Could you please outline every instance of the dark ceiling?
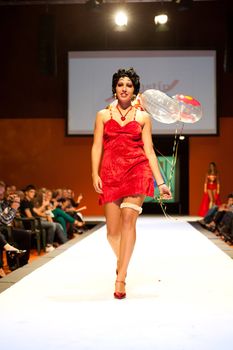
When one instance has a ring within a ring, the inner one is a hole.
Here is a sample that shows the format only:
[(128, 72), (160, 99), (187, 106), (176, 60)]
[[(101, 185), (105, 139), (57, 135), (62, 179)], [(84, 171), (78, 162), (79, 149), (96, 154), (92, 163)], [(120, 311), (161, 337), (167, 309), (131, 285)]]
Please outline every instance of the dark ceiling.
[[(0, 113), (4, 116), (33, 115), (64, 116), (66, 112), (67, 62), (67, 52), (73, 51), (123, 50), (196, 49), (215, 49), (217, 53), (217, 78), (219, 115), (226, 116), (233, 115), (233, 107), (231, 95), (233, 80), (233, 0), (222, 0), (210, 1), (200, 0), (194, 1), (186, 0), (186, 7), (182, 8), (183, 3), (178, 0), (170, 1), (126, 1), (125, 6), (129, 15), (129, 22), (126, 31), (122, 32), (116, 31), (113, 22), (113, 14), (120, 4), (113, 1), (104, 1), (99, 8), (87, 6), (84, 1), (62, 1), (56, 0), (46, 1), (0, 0), (0, 64), (2, 68), (0, 79), (0, 95), (2, 99)], [(154, 22), (154, 15), (164, 7), (169, 15), (169, 27), (167, 31), (158, 32)], [(43, 107), (34, 109), (38, 102), (38, 93), (46, 105), (46, 114)], [(12, 91), (12, 86), (15, 86), (15, 103), (9, 101)], [(51, 112), (48, 111), (51, 104)]]

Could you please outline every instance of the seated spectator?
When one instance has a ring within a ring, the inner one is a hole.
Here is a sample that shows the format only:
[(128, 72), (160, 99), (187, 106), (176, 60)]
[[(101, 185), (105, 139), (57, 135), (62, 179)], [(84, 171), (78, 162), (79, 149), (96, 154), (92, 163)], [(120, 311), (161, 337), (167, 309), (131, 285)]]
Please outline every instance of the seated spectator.
[(34, 205), (34, 211), (37, 215), (37, 216), (41, 218), (42, 221), (46, 220), (51, 223), (52, 223), (55, 228), (55, 235), (54, 239), (56, 243), (57, 241), (61, 244), (65, 243), (67, 240), (67, 236), (64, 231), (62, 225), (58, 222), (53, 221), (54, 215), (52, 212), (50, 203), (46, 198), (46, 193), (47, 189), (45, 188), (41, 188), (37, 193), (33, 201)]
[(83, 226), (83, 223), (79, 221), (64, 211), (64, 202), (66, 202), (66, 199), (62, 197), (58, 198), (57, 193), (57, 191), (55, 191), (54, 196), (50, 190), (47, 190), (45, 196), (45, 200), (50, 203), (50, 208), (54, 217), (53, 218), (54, 221), (60, 223), (62, 226), (64, 231), (67, 236), (68, 237), (72, 236), (75, 231), (75, 229)]
[(6, 197), (10, 195), (12, 195), (16, 193), (17, 189), (18, 188), (14, 185), (8, 185), (7, 187), (6, 185), (5, 193)]
[(52, 194), (52, 195), (53, 200), (57, 200), (56, 201), (61, 198), (63, 197), (63, 190), (59, 188), (55, 190), (54, 190)]
[(62, 206), (65, 208), (72, 207), (72, 210), (74, 210), (77, 212), (79, 212), (86, 209), (87, 207), (85, 206), (78, 208), (82, 199), (83, 199), (83, 195), (81, 194), (80, 193), (76, 201), (75, 198), (74, 191), (73, 191), (70, 189), (58, 189), (54, 191), (52, 195), (53, 199), (59, 202), (66, 203)]
[(68, 189), (67, 192), (67, 199), (69, 200), (69, 204), (67, 208), (67, 211), (75, 211), (80, 217), (83, 222), (83, 215), (82, 217), (81, 211), (88, 209), (87, 208), (86, 206), (79, 207), (80, 204), (83, 198), (83, 195), (80, 193), (76, 201), (74, 197), (75, 197), (74, 191), (70, 190), (72, 189)]
[(29, 258), (30, 250), (30, 234), (25, 230), (18, 230), (12, 227), (12, 238), (18, 247), (14, 247), (7, 242), (6, 238), (4, 238), (8, 236), (8, 231), (7, 226), (11, 224), (15, 217), (18, 209), (20, 205), (20, 198), (17, 194), (11, 195), (4, 199), (5, 189), (6, 187), (4, 182), (0, 180), (0, 232), (1, 230), (0, 237), (0, 277), (4, 277), (5, 273), (3, 269), (2, 254), (3, 249), (7, 251), (13, 252), (16, 254), (20, 254), (22, 259), (20, 260), (21, 266), (27, 263)]
[(88, 208), (85, 206), (79, 207), (80, 203), (83, 198), (83, 195), (80, 193), (76, 201), (75, 198), (74, 191), (73, 191), (70, 189), (66, 189), (64, 190), (63, 191), (63, 197), (59, 199), (61, 200), (63, 204), (62, 203), (63, 210), (70, 214), (71, 216), (75, 217), (78, 221), (83, 222), (84, 222), (83, 216), (80, 212), (84, 210)]
[(233, 211), (226, 211), (222, 219), (220, 225), (219, 223), (218, 230), (219, 234), (224, 241), (233, 244)]
[(80, 222), (83, 222), (82, 214), (79, 215), (78, 209), (75, 208), (77, 207), (73, 207), (69, 198), (62, 197), (56, 202), (58, 202), (58, 206), (64, 211), (73, 217)]
[(48, 202), (44, 200), (43, 196), (37, 197), (35, 201), (36, 190), (34, 185), (28, 185), (25, 190), (25, 198), (21, 202), (20, 208), (21, 216), (30, 218), (35, 217), (39, 217), (41, 220), (41, 225), (44, 230), (45, 228), (47, 241), (46, 248), (46, 252), (50, 252), (54, 250), (54, 246), (53, 248), (55, 234), (60, 244), (66, 243), (67, 239), (65, 236), (61, 226), (53, 222), (51, 218), (46, 213), (46, 207)]
[(25, 251), (21, 251), (8, 243), (5, 239), (3, 235), (0, 232), (0, 250), (1, 254), (0, 259), (0, 278), (6, 276), (5, 272), (3, 268), (2, 255), (2, 251), (5, 250), (6, 252), (13, 253), (21, 255)]
[(209, 230), (213, 232), (217, 231), (226, 212), (232, 212), (233, 210), (233, 194), (229, 194), (227, 198), (227, 203), (224, 203), (219, 206), (214, 206), (210, 209), (209, 210), (203, 219), (199, 221), (200, 224)]

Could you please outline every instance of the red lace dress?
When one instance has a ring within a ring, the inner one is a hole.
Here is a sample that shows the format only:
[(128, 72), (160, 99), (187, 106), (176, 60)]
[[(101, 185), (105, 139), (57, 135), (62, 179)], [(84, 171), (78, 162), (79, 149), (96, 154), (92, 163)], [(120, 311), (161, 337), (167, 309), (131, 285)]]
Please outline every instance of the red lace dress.
[(136, 120), (136, 109), (135, 111), (135, 115), (133, 120), (122, 126), (114, 119), (113, 119), (110, 111), (111, 118), (104, 124), (104, 135), (103, 139), (104, 145), (104, 151), (101, 166), (100, 176), (102, 180), (103, 190), (103, 194), (100, 195), (99, 200), (100, 205), (125, 197), (138, 194), (143, 194), (152, 197), (154, 196), (154, 183), (151, 169), (149, 165), (149, 162), (144, 152), (142, 139), (141, 137), (142, 127)]

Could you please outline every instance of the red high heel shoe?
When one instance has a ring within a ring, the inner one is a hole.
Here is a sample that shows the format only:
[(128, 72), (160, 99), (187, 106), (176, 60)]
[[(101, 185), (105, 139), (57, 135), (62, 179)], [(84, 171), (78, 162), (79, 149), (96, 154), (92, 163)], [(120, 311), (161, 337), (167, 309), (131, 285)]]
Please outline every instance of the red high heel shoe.
[[(119, 292), (115, 291), (114, 294), (114, 298), (118, 299), (122, 299), (126, 298), (126, 293), (124, 292)], [(124, 281), (120, 281), (116, 280), (116, 283), (121, 283), (125, 285), (126, 283)]]

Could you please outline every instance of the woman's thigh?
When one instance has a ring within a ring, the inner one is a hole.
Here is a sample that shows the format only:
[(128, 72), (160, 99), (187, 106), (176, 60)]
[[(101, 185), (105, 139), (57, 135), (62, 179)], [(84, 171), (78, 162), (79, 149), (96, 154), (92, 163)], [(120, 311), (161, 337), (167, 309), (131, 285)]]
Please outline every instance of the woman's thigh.
[(144, 201), (145, 197), (145, 195), (134, 195), (136, 196), (132, 196), (124, 197), (122, 201), (122, 202), (127, 203), (129, 203), (137, 205), (140, 207), (141, 207)]
[(120, 224), (121, 210), (120, 208), (121, 200), (118, 200), (118, 201), (107, 203), (105, 205), (105, 209), (104, 207), (105, 212), (105, 216), (106, 220), (107, 230), (109, 234), (119, 234), (120, 232)]
[[(123, 225), (135, 225), (137, 219), (140, 213), (140, 210), (142, 206), (143, 202), (145, 198), (145, 195), (138, 195), (134, 196), (130, 196), (123, 198), (122, 204), (123, 202), (125, 205), (122, 209), (122, 212), (121, 221)], [(130, 205), (132, 204), (133, 206), (131, 207)], [(129, 205), (128, 207), (127, 205), (128, 203)]]
[(108, 233), (113, 234), (118, 234), (121, 230), (122, 218), (125, 222), (125, 220), (129, 220), (135, 222), (139, 214), (139, 212), (138, 211), (131, 208), (125, 208), (121, 209), (120, 206), (121, 203), (128, 203), (133, 204), (139, 207), (139, 209), (142, 205), (144, 201), (145, 197), (145, 195), (134, 195), (136, 196), (131, 196), (125, 197), (114, 202), (109, 203), (105, 204), (105, 214)]

